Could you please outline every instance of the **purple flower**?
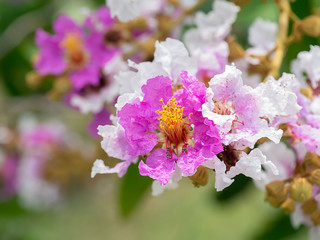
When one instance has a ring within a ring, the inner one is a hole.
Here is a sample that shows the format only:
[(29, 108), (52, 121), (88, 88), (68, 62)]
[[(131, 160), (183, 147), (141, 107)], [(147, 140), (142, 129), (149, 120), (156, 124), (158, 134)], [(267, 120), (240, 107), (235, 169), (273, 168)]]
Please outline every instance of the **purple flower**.
[(205, 86), (196, 79), (188, 76), (186, 72), (182, 72), (181, 76), (183, 88), (173, 93), (173, 88), (171, 78), (160, 76), (148, 80), (146, 85), (141, 88), (144, 95), (142, 100), (137, 98), (131, 103), (126, 104), (118, 113), (119, 119), (119, 124), (124, 128), (129, 146), (129, 155), (146, 155), (146, 162), (140, 160), (139, 167), (140, 175), (146, 175), (159, 181), (162, 186), (168, 183), (172, 173), (175, 171), (175, 164), (179, 167), (183, 174), (188, 175), (193, 175), (198, 166), (222, 151), (222, 147), (218, 133), (214, 126), (213, 122), (202, 117), (201, 110), (201, 106), (205, 100)]
[[(103, 8), (98, 10), (92, 15), (85, 20), (84, 24), (88, 29), (88, 34), (84, 31), (83, 27), (75, 23), (72, 19), (65, 15), (61, 15), (56, 21), (53, 27), (55, 35), (51, 35), (39, 29), (36, 34), (36, 42), (40, 49), (39, 56), (35, 64), (35, 68), (40, 74), (45, 75), (52, 74), (57, 76), (66, 73), (70, 78), (73, 88), (77, 91), (82, 89), (87, 86), (99, 86), (101, 78), (101, 72), (106, 63), (112, 59), (119, 50), (113, 47), (106, 46), (104, 39), (106, 30), (114, 22), (107, 13), (107, 9)], [(101, 26), (98, 30), (96, 25)]]

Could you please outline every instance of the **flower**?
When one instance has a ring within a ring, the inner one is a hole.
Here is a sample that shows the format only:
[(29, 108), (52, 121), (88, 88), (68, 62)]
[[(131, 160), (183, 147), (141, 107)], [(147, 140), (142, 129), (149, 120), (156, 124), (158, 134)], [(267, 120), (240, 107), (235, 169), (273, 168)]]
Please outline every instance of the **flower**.
[(236, 19), (237, 13), (241, 8), (230, 2), (219, 0), (213, 2), (213, 10), (207, 14), (200, 12), (197, 13), (195, 17), (195, 22), (198, 28), (191, 29), (186, 32), (184, 38), (186, 45), (190, 52), (191, 56), (197, 60), (198, 66), (198, 70), (197, 77), (204, 80), (207, 78), (223, 72), (224, 68), (228, 61), (229, 50), (228, 45), (224, 40), (231, 30), (231, 26)]
[(282, 135), (282, 131), (268, 125), (268, 121), (260, 116), (261, 97), (250, 87), (243, 84), (240, 71), (234, 66), (226, 66), (225, 72), (214, 77), (209, 83), (206, 100), (202, 107), (203, 116), (213, 121), (219, 133), (221, 140), (224, 145), (224, 152), (214, 158), (210, 168), (215, 168), (216, 174), (216, 189), (221, 190), (232, 183), (231, 178), (241, 173), (256, 179), (260, 179), (262, 175), (261, 172), (261, 165), (269, 166), (275, 175), (277, 171), (271, 161), (266, 161), (265, 156), (261, 153), (259, 149), (254, 149), (248, 154), (241, 152), (247, 148), (253, 149), (257, 141), (262, 138), (267, 138), (278, 144)]
[(188, 73), (193, 75), (197, 72), (197, 67), (196, 63), (194, 59), (190, 57), (188, 52), (184, 45), (181, 41), (170, 38), (167, 38), (165, 41), (161, 42), (156, 41), (155, 48), (154, 58), (152, 62), (144, 62), (137, 64), (129, 60), (128, 64), (131, 70), (127, 71), (123, 71), (118, 74), (115, 78), (119, 85), (119, 95), (126, 94), (136, 92), (141, 96), (143, 96), (141, 90), (143, 85), (146, 84), (146, 80), (160, 75), (170, 77), (175, 83), (179, 83), (179, 77), (182, 70), (188, 71)]
[[(38, 30), (36, 34), (36, 42), (40, 49), (40, 53), (35, 63), (36, 70), (42, 75), (52, 74), (58, 76), (66, 73), (70, 78), (74, 89), (78, 91), (89, 85), (92, 86), (98, 86), (100, 84), (100, 71), (107, 62), (111, 59), (118, 50), (113, 47), (106, 46), (104, 42), (104, 32), (98, 31), (92, 23), (92, 18), (88, 19), (85, 22), (89, 27), (89, 34), (86, 34), (82, 26), (78, 25), (70, 18), (66, 15), (60, 15), (57, 19), (53, 27), (55, 35), (50, 35), (41, 29)], [(106, 9), (97, 10), (98, 18), (101, 17), (100, 11), (106, 12)], [(105, 27), (109, 27), (112, 22), (110, 19), (105, 25)]]
[(244, 83), (254, 87), (258, 86), (264, 76), (264, 74), (267, 69), (264, 58), (270, 54), (269, 58), (272, 59), (273, 57), (272, 51), (273, 51), (276, 45), (276, 39), (278, 28), (277, 24), (271, 21), (258, 18), (251, 24), (248, 32), (249, 36), (248, 41), (251, 47), (246, 50), (244, 57), (235, 60), (235, 64), (243, 73)]
[[(188, 76), (187, 72), (182, 72), (180, 76), (182, 85), (181, 89), (173, 91), (174, 86), (172, 81), (169, 77), (161, 76), (148, 79), (146, 84), (141, 87), (143, 98), (137, 98), (126, 104), (118, 111), (117, 115), (119, 119), (119, 128), (125, 130), (122, 133), (125, 139), (116, 151), (120, 151), (126, 155), (120, 157), (127, 162), (132, 160), (123, 159), (125, 158), (134, 157), (135, 159), (139, 156), (146, 161), (141, 160), (139, 164), (139, 171), (141, 175), (150, 177), (159, 181), (161, 186), (165, 186), (176, 171), (176, 166), (184, 174), (188, 176), (194, 174), (200, 164), (206, 161), (214, 156), (222, 150), (219, 136), (213, 122), (203, 117), (201, 113), (201, 106), (205, 99), (206, 89), (203, 83), (201, 83), (194, 77)], [(104, 148), (110, 152), (111, 144)], [(104, 126), (108, 128), (114, 128), (114, 126)], [(109, 137), (103, 141), (109, 142)], [(118, 138), (119, 134), (113, 137)]]
[(137, 17), (143, 15), (151, 15), (159, 11), (160, 8), (163, 3), (163, 0), (158, 0), (150, 2), (149, 0), (124, 0), (120, 1), (114, 0), (107, 0), (107, 4), (110, 9), (112, 18), (116, 16), (121, 22), (126, 22), (132, 20)]
[(291, 63), (291, 68), (292, 72), (296, 75), (303, 87), (307, 86), (307, 78), (309, 79), (311, 87), (315, 89), (319, 86), (320, 76), (320, 71), (318, 67), (320, 63), (320, 47), (318, 46), (310, 46), (310, 50), (309, 52), (305, 51), (301, 52), (298, 54), (298, 58)]

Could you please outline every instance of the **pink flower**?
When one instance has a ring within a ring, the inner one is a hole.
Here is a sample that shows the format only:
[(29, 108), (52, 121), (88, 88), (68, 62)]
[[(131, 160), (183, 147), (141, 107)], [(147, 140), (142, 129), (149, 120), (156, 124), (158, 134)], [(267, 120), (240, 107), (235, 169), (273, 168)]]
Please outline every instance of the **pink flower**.
[[(93, 22), (93, 16), (90, 16), (85, 22), (85, 26), (89, 29), (88, 34), (86, 34), (82, 26), (75, 23), (72, 19), (65, 15), (62, 15), (58, 17), (53, 27), (55, 34), (51, 35), (40, 29), (36, 32), (36, 42), (40, 49), (39, 56), (35, 64), (35, 67), (38, 72), (43, 75), (53, 74), (58, 76), (66, 72), (69, 76), (71, 80), (73, 88), (77, 91), (82, 89), (88, 85), (97, 86), (100, 84), (101, 76), (100, 72), (106, 63), (112, 59), (116, 52), (119, 51), (112, 46), (106, 46), (104, 39), (104, 33), (113, 22), (111, 18), (107, 16), (108, 11), (105, 7), (97, 11), (95, 19), (103, 26), (103, 30), (99, 29), (99, 32)], [(106, 16), (102, 16), (103, 12)]]
[(277, 175), (277, 170), (271, 161), (267, 161), (264, 155), (257, 149), (252, 150), (249, 154), (243, 152), (239, 154), (238, 153), (248, 147), (252, 149), (258, 140), (264, 137), (268, 138), (278, 144), (282, 135), (282, 130), (278, 130), (270, 126), (266, 120), (260, 117), (260, 112), (261, 100), (259, 95), (255, 93), (251, 87), (243, 85), (240, 71), (233, 66), (226, 66), (225, 72), (214, 77), (209, 83), (209, 87), (207, 90), (207, 97), (205, 102), (202, 106), (202, 111), (203, 115), (214, 122), (225, 148), (223, 153), (213, 159), (210, 167), (215, 169), (216, 173), (216, 187), (219, 191), (228, 186), (234, 181), (230, 179), (241, 173), (254, 179), (261, 179), (262, 175), (262, 165), (271, 168), (273, 173)]
[[(180, 76), (183, 87), (173, 93), (173, 84), (171, 79), (167, 77), (161, 76), (149, 79), (146, 84), (142, 86), (143, 99), (137, 98), (130, 103), (125, 104), (118, 113), (119, 123), (124, 130), (125, 136), (123, 143), (129, 156), (146, 158), (146, 162), (140, 160), (139, 169), (141, 175), (148, 176), (159, 181), (162, 187), (167, 184), (171, 176), (176, 171), (176, 164), (184, 175), (193, 175), (198, 166), (222, 151), (222, 146), (220, 142), (220, 138), (213, 122), (203, 117), (201, 113), (201, 106), (205, 100), (206, 89), (203, 83), (201, 83), (195, 78), (187, 75), (187, 72), (182, 72)], [(119, 150), (124, 148), (119, 144)]]

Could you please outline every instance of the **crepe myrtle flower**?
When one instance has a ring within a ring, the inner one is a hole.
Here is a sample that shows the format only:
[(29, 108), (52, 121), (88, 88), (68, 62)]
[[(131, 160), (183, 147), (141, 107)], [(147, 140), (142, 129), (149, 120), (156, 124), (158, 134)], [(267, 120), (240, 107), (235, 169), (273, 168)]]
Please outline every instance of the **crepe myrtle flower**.
[(207, 90), (207, 97), (205, 102), (202, 106), (202, 110), (203, 116), (214, 122), (224, 147), (224, 151), (216, 156), (213, 160), (205, 163), (207, 167), (215, 169), (216, 173), (216, 187), (218, 191), (222, 190), (233, 182), (232, 178), (240, 173), (255, 179), (260, 179), (262, 175), (262, 166), (270, 168), (275, 175), (278, 171), (272, 162), (265, 157), (259, 149), (254, 149), (256, 142), (262, 138), (267, 138), (278, 144), (282, 136), (282, 131), (270, 126), (265, 118), (260, 115), (260, 107), (262, 99), (251, 87), (244, 85), (241, 76), (241, 71), (234, 66), (226, 66), (225, 72), (214, 77), (209, 83), (209, 87)]
[[(117, 140), (112, 142), (111, 145), (120, 147), (116, 150), (110, 149), (110, 144), (103, 147), (114, 156), (113, 151), (122, 151), (124, 162), (120, 163), (124, 165), (132, 162), (132, 158), (137, 159), (138, 156), (143, 159), (139, 163), (139, 171), (141, 175), (150, 177), (159, 181), (162, 186), (166, 185), (170, 179), (172, 174), (176, 171), (176, 167), (186, 176), (194, 174), (199, 166), (204, 162), (210, 159), (223, 150), (218, 133), (213, 121), (203, 117), (201, 111), (201, 105), (205, 102), (206, 87), (194, 77), (190, 76), (185, 71), (180, 74), (181, 83), (177, 89), (169, 77), (159, 76), (154, 78), (148, 79), (146, 84), (142, 86), (143, 98), (137, 98), (126, 104), (118, 112), (119, 124), (118, 129), (121, 129), (122, 141)], [(116, 168), (112, 170), (102, 164), (101, 160), (97, 160), (93, 168), (92, 174), (93, 176), (97, 173), (116, 172)], [(99, 131), (109, 126), (99, 127)], [(105, 142), (111, 139), (104, 139)]]
[[(36, 42), (40, 49), (40, 52), (35, 62), (35, 67), (38, 73), (42, 75), (51, 75), (59, 76), (65, 74), (70, 78), (73, 89), (80, 90), (88, 85), (97, 86), (100, 84), (100, 72), (103, 67), (119, 50), (113, 47), (106, 46), (104, 39), (104, 31), (98, 31), (93, 23), (92, 17), (85, 20), (84, 26), (77, 24), (68, 15), (60, 15), (57, 19), (53, 26), (54, 35), (51, 35), (40, 28), (36, 33)], [(96, 11), (97, 19), (101, 19), (104, 24), (104, 28), (107, 29), (112, 25), (113, 21), (110, 17), (98, 18), (103, 14), (99, 13), (102, 11)], [(104, 9), (103, 13), (108, 14)], [(86, 27), (88, 31), (84, 31)]]
[(235, 21), (240, 8), (234, 4), (234, 3), (222, 0), (215, 0), (212, 6), (213, 10), (206, 14), (201, 12), (197, 12), (194, 20), (196, 27), (187, 31), (184, 36), (184, 41), (191, 55), (198, 63), (198, 71), (196, 76), (202, 81), (207, 82), (210, 77), (223, 72), (224, 68), (228, 61), (229, 51), (228, 45), (225, 39), (230, 33), (232, 25)]

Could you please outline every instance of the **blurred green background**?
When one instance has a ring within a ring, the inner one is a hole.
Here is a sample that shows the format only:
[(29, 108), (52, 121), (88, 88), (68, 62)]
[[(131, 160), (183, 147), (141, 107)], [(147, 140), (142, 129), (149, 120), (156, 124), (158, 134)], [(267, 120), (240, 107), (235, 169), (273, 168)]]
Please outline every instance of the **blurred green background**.
[[(137, 169), (133, 166), (125, 179), (119, 179), (115, 176), (99, 176), (69, 195), (69, 199), (54, 209), (43, 212), (30, 212), (21, 208), (16, 198), (0, 204), (0, 240), (6, 240), (97, 239), (220, 239), (228, 240), (273, 239), (308, 239), (307, 229), (302, 228), (297, 231), (292, 228), (288, 217), (283, 215), (282, 211), (271, 207), (264, 201), (264, 193), (254, 187), (252, 182), (240, 175), (232, 186), (221, 193), (216, 193), (214, 189), (213, 176), (210, 176), (209, 184), (205, 187), (195, 189), (188, 179), (181, 181), (178, 189), (172, 191), (168, 190), (158, 197), (151, 197), (150, 185), (151, 181), (137, 175)], [(25, 75), (32, 69), (30, 62), (32, 55), (38, 52), (34, 42), (34, 33), (37, 28), (43, 28), (50, 31), (51, 25), (59, 13), (66, 13), (77, 19), (81, 19), (80, 9), (84, 7), (94, 9), (104, 4), (105, 0), (0, 0), (0, 103), (1, 115), (0, 120), (13, 118), (26, 111), (33, 111), (34, 95), (38, 99), (44, 98), (49, 86), (45, 86), (35, 91), (28, 88), (25, 82)], [(242, 45), (247, 46), (247, 29), (257, 16), (276, 21), (278, 16), (277, 9), (272, 0), (264, 4), (259, 0), (254, 0), (241, 11), (233, 29)], [(56, 103), (42, 105), (43, 114), (48, 114), (49, 118), (55, 116), (72, 125), (73, 130), (85, 132), (85, 121), (82, 116)], [(319, 44), (319, 39), (304, 37), (302, 42), (289, 47), (282, 69), (289, 72), (289, 64), (299, 51), (308, 50), (310, 44)], [(298, 17), (304, 17), (310, 14), (313, 8), (320, 6), (320, 0), (298, 0), (291, 4)], [(210, 10), (212, 1), (207, 1), (201, 9), (206, 12)]]

